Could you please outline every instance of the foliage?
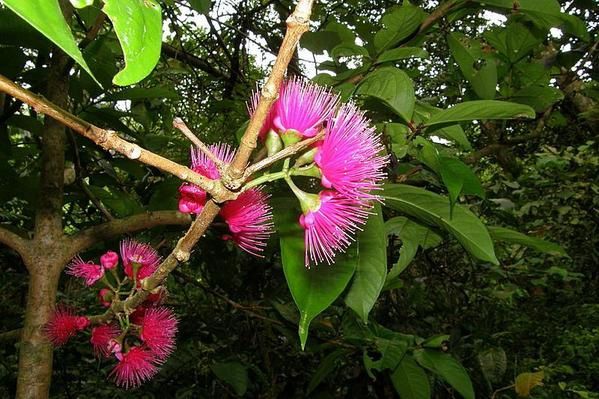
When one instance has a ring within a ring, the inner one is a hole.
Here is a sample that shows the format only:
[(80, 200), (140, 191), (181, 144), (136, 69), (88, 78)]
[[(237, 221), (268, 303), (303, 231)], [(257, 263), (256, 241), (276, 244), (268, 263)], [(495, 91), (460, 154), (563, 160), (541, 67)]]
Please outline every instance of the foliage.
[[(441, 398), (446, 397), (599, 397), (599, 370), (597, 212), (599, 204), (597, 122), (597, 6), (588, 1), (487, 0), (483, 1), (404, 1), (400, 7), (391, 2), (325, 1), (316, 4), (314, 31), (304, 35), (298, 57), (290, 63), (289, 73), (309, 76), (362, 106), (383, 136), (390, 163), (383, 203), (336, 265), (304, 269), (303, 242), (293, 205), (278, 181), (270, 186), (278, 234), (259, 260), (222, 241), (222, 226), (214, 225), (200, 242), (189, 262), (168, 277), (169, 303), (180, 317), (178, 348), (153, 381), (126, 395), (104, 382), (106, 363), (93, 361), (89, 345), (76, 341), (55, 352), (53, 397), (172, 397), (220, 396)], [(255, 84), (269, 71), (263, 53), (276, 53), (282, 39), (281, 23), (293, 5), (288, 1), (242, 1), (233, 8), (224, 1), (129, 1), (77, 2), (64, 19), (57, 1), (24, 3), (6, 0), (0, 10), (0, 74), (42, 92), (53, 43), (72, 57), (69, 92), (71, 111), (84, 120), (115, 131), (149, 150), (186, 164), (189, 143), (172, 128), (173, 116), (182, 116), (205, 142), (233, 142), (247, 117), (245, 104)], [(148, 211), (175, 209), (179, 181), (145, 165), (106, 153), (86, 139), (69, 134), (65, 166), (64, 229), (72, 235), (103, 220), (107, 213), (119, 218)], [(32, 231), (39, 194), (42, 117), (33, 109), (2, 95), (0, 99), (0, 219), (4, 228)], [(6, 329), (18, 328), (23, 307), (25, 271), (16, 253), (1, 247), (2, 289), (0, 307)], [(95, 295), (63, 278), (59, 298), (79, 307), (99, 309)], [(16, 378), (16, 346), (4, 345), (0, 373), (4, 393), (12, 395)], [(174, 227), (142, 232), (141, 237), (167, 253), (181, 233)], [(87, 255), (94, 258), (115, 243), (99, 242)], [(313, 63), (303, 60), (310, 52), (318, 55)], [(87, 35), (99, 23), (96, 38)]]

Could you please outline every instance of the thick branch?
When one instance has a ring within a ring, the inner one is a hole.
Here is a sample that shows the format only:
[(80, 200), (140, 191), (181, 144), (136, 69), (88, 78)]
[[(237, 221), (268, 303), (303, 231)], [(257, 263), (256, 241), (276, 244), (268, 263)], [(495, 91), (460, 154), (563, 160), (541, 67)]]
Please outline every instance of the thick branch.
[(4, 244), (18, 252), (23, 258), (28, 249), (28, 240), (9, 230), (5, 228), (0, 227), (0, 243)]
[(191, 216), (175, 211), (157, 211), (134, 215), (126, 218), (117, 219), (88, 228), (72, 237), (73, 242), (70, 250), (75, 254), (84, 250), (97, 242), (114, 238), (124, 234), (147, 229), (158, 226), (167, 225), (187, 225), (191, 223)]
[(301, 37), (309, 28), (309, 23), (313, 0), (299, 0), (297, 6), (292, 14), (287, 20), (287, 30), (276, 60), (270, 75), (266, 83), (262, 89), (259, 101), (255, 111), (251, 118), (244, 134), (241, 140), (239, 148), (225, 176), (225, 184), (230, 186), (233, 181), (242, 177), (252, 152), (256, 146), (259, 132), (266, 119), (272, 105), (277, 98), (279, 90), (289, 63), (294, 54), (297, 45)]
[(53, 104), (42, 97), (36, 95), (12, 82), (0, 74), (0, 90), (28, 104), (38, 111), (60, 122), (74, 131), (95, 142), (106, 150), (118, 152), (130, 158), (172, 174), (183, 180), (193, 183), (212, 195), (219, 202), (234, 198), (234, 194), (229, 191), (217, 181), (209, 179), (184, 166), (144, 149), (138, 145), (127, 141), (121, 138), (113, 131), (102, 129), (83, 120)]

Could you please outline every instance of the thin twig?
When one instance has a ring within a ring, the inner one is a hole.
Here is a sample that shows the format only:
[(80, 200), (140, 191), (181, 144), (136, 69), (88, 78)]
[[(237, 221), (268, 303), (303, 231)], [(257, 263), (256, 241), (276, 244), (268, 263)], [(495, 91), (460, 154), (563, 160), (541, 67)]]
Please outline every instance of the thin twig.
[(324, 132), (320, 132), (320, 133), (313, 137), (302, 141), (288, 147), (271, 156), (260, 161), (248, 167), (244, 173), (244, 179), (246, 180), (259, 171), (264, 169), (281, 160), (298, 153), (316, 142), (320, 140), (324, 137)]
[(220, 171), (223, 168), (225, 164), (217, 157), (212, 152), (207, 145), (206, 145), (190, 130), (182, 119), (176, 116), (173, 121), (173, 127), (179, 130), (215, 164)]

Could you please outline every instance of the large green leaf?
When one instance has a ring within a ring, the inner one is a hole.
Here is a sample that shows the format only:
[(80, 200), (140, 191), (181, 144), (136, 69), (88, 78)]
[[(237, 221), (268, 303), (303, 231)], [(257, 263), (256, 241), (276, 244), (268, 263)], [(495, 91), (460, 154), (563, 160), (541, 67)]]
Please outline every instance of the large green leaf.
[(428, 52), (422, 48), (416, 47), (401, 47), (386, 51), (379, 56), (374, 64), (379, 64), (381, 63), (395, 61), (407, 58), (428, 58), (429, 56)]
[(534, 237), (529, 236), (507, 228), (494, 226), (489, 226), (488, 228), (492, 238), (497, 241), (502, 241), (519, 244), (532, 248), (540, 252), (546, 253), (557, 256), (568, 256), (565, 250), (558, 244)]
[(93, 75), (81, 52), (63, 15), (58, 0), (4, 0), (4, 4), (10, 9), (30, 24), (60, 48), (71, 57), (86, 71), (92, 76)]
[(300, 212), (294, 200), (278, 198), (271, 201), (275, 214), (275, 224), (280, 237), (281, 257), (286, 280), (293, 298), (300, 312), (299, 333), (302, 348), (304, 348), (308, 337), (309, 325), (314, 318), (332, 304), (342, 293), (355, 272), (357, 260), (355, 245), (350, 247), (345, 254), (338, 255), (333, 265), (323, 264), (307, 269), (304, 262), (304, 235), (298, 221)]
[[(455, 124), (436, 129), (434, 132), (434, 136), (442, 137), (455, 143), (465, 150), (470, 150), (472, 147), (462, 128), (459, 124)], [(432, 115), (442, 111), (441, 109), (426, 103), (418, 101), (416, 102), (413, 116), (414, 122), (419, 124), (424, 122), (429, 119)]]
[(162, 22), (160, 5), (154, 0), (105, 0), (103, 10), (111, 21), (122, 47), (125, 60), (125, 68), (114, 76), (113, 82), (118, 85), (124, 86), (136, 83), (145, 78), (155, 67), (159, 59), (162, 40)]
[(475, 399), (474, 390), (469, 375), (460, 363), (454, 358), (448, 354), (436, 351), (424, 349), (415, 351), (414, 356), (420, 365), (428, 369), (438, 375), (458, 392), (466, 399)]
[(423, 222), (440, 227), (455, 236), (465, 249), (475, 258), (495, 264), (499, 263), (494, 253), (493, 243), (485, 226), (471, 211), (464, 207), (456, 205), (451, 218), (447, 198), (420, 188), (399, 184), (387, 184), (384, 191), (385, 205)]
[(366, 324), (368, 320), (368, 315), (379, 295), (383, 287), (387, 272), (386, 237), (381, 207), (378, 204), (375, 208), (376, 215), (371, 215), (362, 232), (358, 235), (357, 240), (358, 255), (357, 258), (357, 267), (352, 284), (345, 299), (346, 304), (356, 312)]
[(424, 371), (414, 360), (411, 356), (406, 355), (391, 375), (391, 380), (394, 387), (401, 399), (429, 399), (431, 396), (431, 389), (429, 379)]
[(356, 93), (361, 95), (370, 96), (380, 99), (407, 122), (411, 121), (415, 103), (415, 97), (413, 83), (406, 73), (399, 69), (394, 67), (385, 67), (368, 74), (359, 86)]
[(309, 383), (307, 390), (306, 395), (308, 395), (336, 368), (336, 364), (338, 359), (347, 355), (347, 349), (337, 349), (326, 356), (320, 363), (313, 376)]
[(246, 366), (238, 362), (232, 361), (234, 362), (228, 362), (216, 363), (210, 366), (210, 368), (217, 377), (231, 386), (239, 397), (246, 394), (249, 379)]
[(441, 156), (439, 159), (439, 172), (443, 181), (449, 193), (449, 197), (452, 210), (458, 198), (461, 193), (478, 196), (480, 198), (484, 198), (485, 194), (479, 179), (470, 167), (458, 159), (453, 157)]
[(480, 100), (461, 103), (432, 115), (430, 119), (423, 124), (426, 126), (436, 126), (449, 125), (457, 122), (477, 120), (494, 119), (512, 119), (525, 117), (532, 118), (536, 116), (534, 109), (526, 105), (502, 101), (490, 100)]
[(391, 219), (385, 223), (385, 227), (387, 234), (393, 234), (399, 236), (402, 242), (402, 246), (399, 253), (399, 259), (389, 272), (386, 279), (385, 285), (389, 286), (393, 280), (404, 271), (415, 256), (419, 247), (426, 249), (434, 247), (440, 244), (442, 240), (440, 236), (427, 227), (419, 224), (403, 216), (399, 216)]
[(414, 32), (420, 25), (426, 14), (423, 10), (405, 1), (401, 7), (396, 7), (392, 8), (383, 16), (382, 21), (384, 27), (374, 35), (374, 45), (378, 53), (394, 46)]

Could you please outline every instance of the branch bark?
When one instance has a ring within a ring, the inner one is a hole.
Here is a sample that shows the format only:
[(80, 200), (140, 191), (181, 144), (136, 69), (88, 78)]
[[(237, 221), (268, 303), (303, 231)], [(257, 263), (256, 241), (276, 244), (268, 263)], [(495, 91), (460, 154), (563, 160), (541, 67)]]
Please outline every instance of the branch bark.
[(18, 252), (23, 258), (27, 253), (29, 245), (29, 240), (5, 228), (0, 227), (0, 243), (1, 243)]
[(191, 216), (175, 211), (157, 211), (134, 215), (126, 218), (117, 219), (85, 229), (71, 238), (72, 242), (69, 249), (73, 256), (89, 247), (95, 243), (117, 237), (124, 234), (163, 225), (189, 225), (191, 222)]

